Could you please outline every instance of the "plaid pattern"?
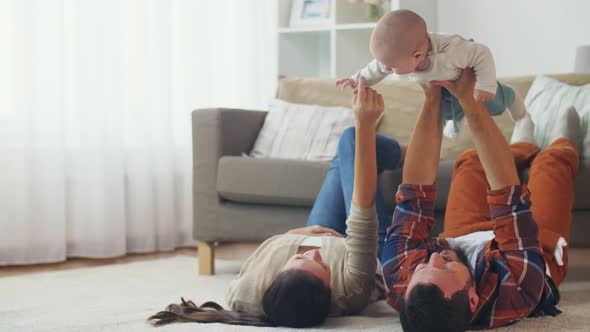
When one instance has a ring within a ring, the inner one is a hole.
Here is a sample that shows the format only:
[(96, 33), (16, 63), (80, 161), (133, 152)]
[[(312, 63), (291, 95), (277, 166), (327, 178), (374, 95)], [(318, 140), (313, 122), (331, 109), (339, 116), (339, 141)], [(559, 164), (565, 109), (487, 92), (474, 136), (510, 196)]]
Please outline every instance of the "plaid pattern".
[[(471, 328), (491, 328), (511, 324), (526, 316), (550, 313), (558, 299), (557, 293), (545, 273), (545, 264), (538, 239), (538, 229), (530, 211), (529, 191), (524, 186), (511, 186), (498, 190), (488, 191), (488, 202), (494, 227), (495, 238), (489, 242), (477, 261), (475, 275), (480, 302), (474, 314)], [(401, 184), (396, 195), (397, 206), (394, 213), (392, 225), (388, 229), (382, 256), (383, 275), (387, 291), (387, 302), (399, 312), (400, 299), (404, 294), (415, 267), (419, 264), (425, 262), (431, 253), (443, 250), (436, 239), (428, 239), (429, 234), (435, 223), (433, 216), (436, 193), (436, 185), (417, 185)]]

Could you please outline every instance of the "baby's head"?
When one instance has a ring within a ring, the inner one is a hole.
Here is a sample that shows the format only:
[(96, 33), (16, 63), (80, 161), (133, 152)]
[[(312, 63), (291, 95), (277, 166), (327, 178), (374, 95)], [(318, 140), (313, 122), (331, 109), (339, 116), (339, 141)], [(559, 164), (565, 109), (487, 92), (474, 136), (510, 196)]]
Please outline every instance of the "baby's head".
[(419, 63), (423, 61), (428, 51), (428, 37), (426, 24), (423, 18), (414, 12), (409, 10), (396, 10), (388, 13), (379, 20), (372, 34), (370, 42), (370, 48), (374, 57), (386, 67), (386, 70), (390, 70), (397, 74), (407, 74), (415, 71)]

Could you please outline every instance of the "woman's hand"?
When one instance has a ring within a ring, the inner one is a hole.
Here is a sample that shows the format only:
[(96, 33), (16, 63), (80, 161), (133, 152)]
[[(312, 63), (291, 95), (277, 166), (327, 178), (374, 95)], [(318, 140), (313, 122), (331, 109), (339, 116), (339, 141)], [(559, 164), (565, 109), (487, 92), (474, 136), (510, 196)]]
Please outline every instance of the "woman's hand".
[(474, 95), (474, 87), (476, 81), (474, 72), (472, 68), (464, 68), (459, 78), (455, 81), (433, 81), (430, 83), (440, 86), (444, 87), (457, 98), (459, 102), (463, 105), (472, 104), (475, 102)]
[(360, 79), (358, 85), (358, 91), (353, 94), (352, 102), (352, 106), (356, 124), (357, 126), (376, 126), (377, 120), (384, 110), (384, 103), (382, 95), (371, 88), (366, 86), (364, 79)]
[(336, 81), (336, 85), (340, 87), (341, 89), (341, 90), (349, 86), (353, 89), (353, 91), (357, 89), (357, 84), (355, 80), (351, 78), (345, 78)]
[(314, 226), (310, 226), (294, 229), (293, 229), (287, 232), (287, 234), (300, 234), (312, 236), (330, 236), (343, 237), (341, 234), (334, 230), (333, 229), (318, 225), (312, 225)]

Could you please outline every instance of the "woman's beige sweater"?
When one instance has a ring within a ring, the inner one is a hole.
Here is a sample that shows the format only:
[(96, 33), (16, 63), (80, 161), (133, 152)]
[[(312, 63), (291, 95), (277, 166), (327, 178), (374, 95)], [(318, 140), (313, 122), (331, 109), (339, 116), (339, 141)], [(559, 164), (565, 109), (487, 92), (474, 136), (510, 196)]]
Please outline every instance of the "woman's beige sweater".
[[(372, 301), (383, 298), (384, 292), (382, 277), (376, 258), (377, 246), (377, 219), (375, 208), (360, 208), (353, 203), (347, 223), (347, 238), (328, 236), (322, 237), (322, 244), (320, 253), (324, 261), (330, 266), (331, 272), (332, 306), (331, 315), (352, 314), (359, 313)], [(263, 314), (262, 297), (267, 288), (281, 270), (289, 258), (296, 254), (301, 243), (309, 235), (293, 234), (281, 234), (264, 241), (247, 260), (243, 266), (238, 277), (231, 282), (226, 297), (226, 301), (232, 310)]]

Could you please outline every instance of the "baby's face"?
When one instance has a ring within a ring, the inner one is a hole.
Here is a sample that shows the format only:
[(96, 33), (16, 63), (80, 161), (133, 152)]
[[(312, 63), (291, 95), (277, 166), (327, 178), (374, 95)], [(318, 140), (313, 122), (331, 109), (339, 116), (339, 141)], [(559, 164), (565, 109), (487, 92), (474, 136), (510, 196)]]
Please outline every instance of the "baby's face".
[(409, 74), (410, 73), (415, 72), (418, 66), (424, 59), (424, 52), (411, 54), (408, 52), (404, 52), (385, 47), (380, 45), (376, 47), (372, 45), (371, 51), (375, 58), (384, 65), (384, 69), (399, 75)]
[(398, 75), (402, 75), (411, 73), (416, 71), (417, 66), (420, 62), (415, 60), (417, 59), (413, 57), (404, 57), (395, 60), (383, 61), (379, 60), (383, 64), (386, 71), (390, 71)]

